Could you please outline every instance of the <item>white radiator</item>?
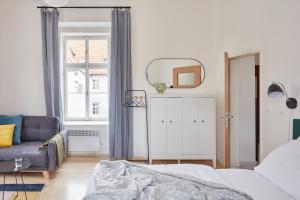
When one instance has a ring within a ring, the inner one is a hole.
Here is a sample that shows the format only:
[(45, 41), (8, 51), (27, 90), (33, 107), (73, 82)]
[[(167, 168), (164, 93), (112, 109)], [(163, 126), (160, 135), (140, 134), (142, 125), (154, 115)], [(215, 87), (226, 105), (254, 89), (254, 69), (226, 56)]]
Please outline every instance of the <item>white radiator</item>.
[(96, 153), (99, 151), (100, 147), (100, 131), (96, 130), (68, 130), (68, 152), (72, 154), (73, 153)]

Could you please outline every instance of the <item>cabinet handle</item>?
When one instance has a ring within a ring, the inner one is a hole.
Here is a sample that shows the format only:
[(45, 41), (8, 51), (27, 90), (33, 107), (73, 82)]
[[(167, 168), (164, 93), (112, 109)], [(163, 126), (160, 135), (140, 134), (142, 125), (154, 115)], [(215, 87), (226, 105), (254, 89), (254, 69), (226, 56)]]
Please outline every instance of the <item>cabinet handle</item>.
[(206, 121), (202, 120), (202, 124), (203, 123)]
[(163, 123), (164, 123), (164, 120), (160, 121)]
[(170, 123), (172, 123), (172, 120), (170, 120)]
[(192, 122), (196, 123), (198, 121), (195, 120)]

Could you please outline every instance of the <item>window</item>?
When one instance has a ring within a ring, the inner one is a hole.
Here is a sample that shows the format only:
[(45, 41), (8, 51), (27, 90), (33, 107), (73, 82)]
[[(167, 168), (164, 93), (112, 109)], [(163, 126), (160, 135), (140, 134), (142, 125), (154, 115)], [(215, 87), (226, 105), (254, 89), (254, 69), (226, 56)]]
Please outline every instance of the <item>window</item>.
[(99, 88), (99, 79), (93, 79), (92, 81), (93, 87), (92, 85), (93, 90), (98, 90)]
[(94, 102), (93, 105), (93, 112), (92, 110), (93, 114), (94, 115), (98, 115), (99, 113), (99, 103), (98, 102)]
[(109, 46), (109, 38), (105, 37), (87, 36), (89, 37), (74, 36), (70, 37), (63, 37), (64, 51), (64, 70), (65, 88), (64, 92), (65, 100), (65, 104), (64, 108), (65, 112), (65, 120), (108, 120), (108, 66), (109, 60), (108, 56)]

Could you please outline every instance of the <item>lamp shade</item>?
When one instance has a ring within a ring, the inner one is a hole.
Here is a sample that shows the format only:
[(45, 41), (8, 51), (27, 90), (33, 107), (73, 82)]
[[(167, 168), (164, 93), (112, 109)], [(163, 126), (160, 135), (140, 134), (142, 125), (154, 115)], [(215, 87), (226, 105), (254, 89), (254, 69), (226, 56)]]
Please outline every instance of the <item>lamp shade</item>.
[(50, 6), (55, 7), (60, 7), (65, 5), (71, 0), (44, 0), (45, 3)]
[(268, 97), (277, 99), (283, 97), (285, 94), (283, 89), (279, 84), (273, 83), (269, 86), (268, 91)]
[(268, 91), (268, 97), (275, 99), (282, 98), (280, 97), (286, 96), (286, 105), (289, 109), (293, 109), (297, 108), (297, 100), (294, 98), (289, 98), (287, 94), (284, 85), (283, 85), (280, 83), (273, 83), (269, 86)]

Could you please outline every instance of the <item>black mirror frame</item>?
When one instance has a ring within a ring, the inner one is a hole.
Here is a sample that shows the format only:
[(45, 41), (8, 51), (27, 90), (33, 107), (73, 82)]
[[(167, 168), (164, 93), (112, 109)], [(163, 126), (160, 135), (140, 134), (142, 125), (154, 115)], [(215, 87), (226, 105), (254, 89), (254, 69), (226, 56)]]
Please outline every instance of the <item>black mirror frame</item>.
[[(178, 60), (191, 60), (195, 61), (199, 63), (203, 70), (203, 78), (201, 78), (201, 84), (205, 81), (206, 77), (206, 70), (204, 66), (199, 60), (192, 58), (170, 58), (164, 57), (166, 58), (162, 57), (164, 58), (158, 58), (151, 61), (149, 63), (146, 68), (146, 77), (147, 81), (150, 85), (154, 87), (153, 83), (150, 82), (148, 74), (148, 70), (151, 64), (156, 61), (159, 60), (171, 60), (169, 59)], [(173, 87), (171, 87), (166, 88), (169, 89)]]

